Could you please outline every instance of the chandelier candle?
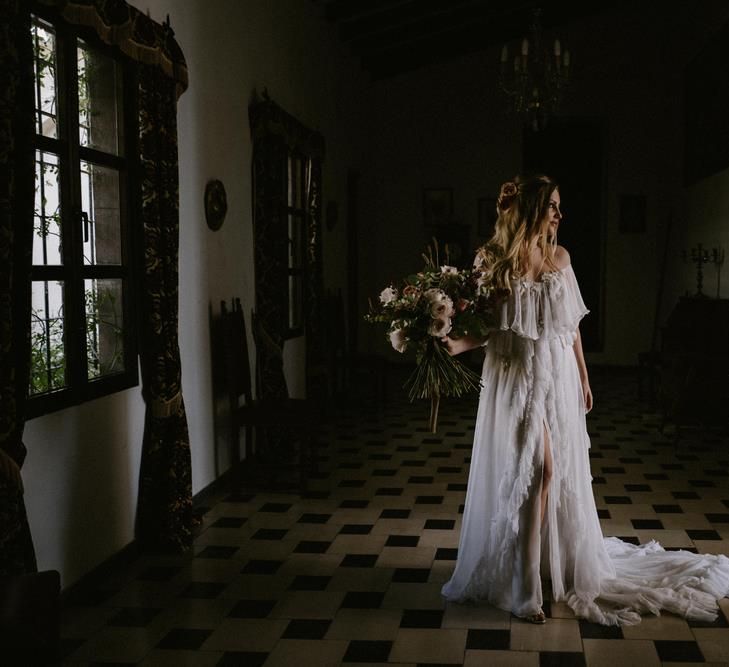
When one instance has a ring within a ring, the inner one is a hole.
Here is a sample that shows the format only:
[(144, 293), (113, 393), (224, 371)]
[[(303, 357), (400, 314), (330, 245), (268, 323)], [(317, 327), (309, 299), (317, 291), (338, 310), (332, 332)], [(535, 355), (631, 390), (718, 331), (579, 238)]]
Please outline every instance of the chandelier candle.
[(510, 60), (508, 44), (504, 44), (500, 56), (499, 86), (509, 99), (512, 110), (519, 114), (524, 114), (529, 125), (535, 130), (541, 129), (545, 126), (550, 115), (554, 114), (560, 105), (562, 93), (568, 83), (571, 59), (569, 49), (563, 49), (561, 39), (554, 39), (551, 49), (542, 47), (541, 9), (534, 9), (530, 38), (524, 37), (517, 47), (513, 62), (513, 74), (509, 72), (508, 64)]

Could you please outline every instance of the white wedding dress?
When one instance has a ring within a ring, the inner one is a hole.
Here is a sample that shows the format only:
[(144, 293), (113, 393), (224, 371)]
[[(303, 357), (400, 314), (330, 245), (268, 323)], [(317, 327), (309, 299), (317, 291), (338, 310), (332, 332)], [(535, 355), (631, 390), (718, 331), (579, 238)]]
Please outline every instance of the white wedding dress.
[[(717, 600), (729, 594), (729, 558), (722, 555), (699, 555), (684, 551), (666, 552), (655, 540), (639, 547), (602, 535), (592, 492), (584, 402), (573, 345), (579, 322), (587, 312), (571, 265), (561, 270), (544, 273), (538, 281), (514, 280), (510, 298), (502, 305), (500, 328), (491, 334), (486, 347), (468, 486), (455, 571), (442, 590), (445, 599), (461, 602), (482, 600), (523, 617), (537, 612), (542, 604), (541, 579), (551, 580), (552, 599), (566, 602), (578, 616), (600, 624), (638, 624), (641, 614), (668, 611), (690, 618), (707, 621), (717, 618)], [(553, 469), (544, 522), (539, 517), (545, 430), (549, 435)]]

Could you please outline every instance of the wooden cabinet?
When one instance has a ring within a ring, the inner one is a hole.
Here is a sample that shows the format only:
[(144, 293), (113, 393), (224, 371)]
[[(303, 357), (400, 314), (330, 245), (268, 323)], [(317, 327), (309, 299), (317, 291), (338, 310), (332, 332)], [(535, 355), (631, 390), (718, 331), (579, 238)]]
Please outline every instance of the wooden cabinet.
[(677, 303), (662, 330), (661, 365), (659, 398), (664, 420), (677, 426), (729, 426), (729, 299), (683, 297)]

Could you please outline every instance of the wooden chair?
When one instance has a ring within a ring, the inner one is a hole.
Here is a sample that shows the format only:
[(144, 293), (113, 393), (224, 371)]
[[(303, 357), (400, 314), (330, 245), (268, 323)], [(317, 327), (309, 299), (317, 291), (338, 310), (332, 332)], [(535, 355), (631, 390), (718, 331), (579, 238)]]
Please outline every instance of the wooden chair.
[(284, 378), (282, 350), (276, 352), (280, 357), (280, 374), (278, 391), (266, 393), (262, 390), (261, 373), (275, 374), (275, 362), (261, 357), (272, 352), (267, 349), (274, 343), (254, 328), (254, 336), (257, 346), (257, 385), (254, 399), (245, 323), (240, 300), (235, 298), (230, 309), (221, 301), (221, 312), (224, 376), (228, 396), (230, 419), (230, 435), (234, 460), (240, 460), (240, 430), (245, 429), (245, 457), (237, 469), (237, 481), (244, 485), (276, 487), (294, 472), (298, 486), (303, 490), (306, 486), (308, 474), (315, 464), (311, 456), (311, 442), (317, 422), (317, 415), (308, 401), (289, 398)]
[(373, 408), (381, 414), (384, 410), (387, 400), (386, 365), (384, 357), (377, 355), (365, 355), (351, 351), (348, 345), (344, 305), (341, 290), (336, 292), (329, 290), (324, 293), (323, 303), (326, 325), (324, 329), (326, 356), (325, 362), (329, 381), (329, 394), (334, 402), (344, 407), (353, 403), (362, 408)]

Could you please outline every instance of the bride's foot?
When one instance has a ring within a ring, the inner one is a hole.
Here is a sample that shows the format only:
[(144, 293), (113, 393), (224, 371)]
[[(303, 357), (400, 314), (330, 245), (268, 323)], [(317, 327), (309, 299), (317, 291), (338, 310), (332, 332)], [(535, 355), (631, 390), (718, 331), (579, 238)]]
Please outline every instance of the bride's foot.
[(524, 620), (530, 623), (537, 624), (546, 624), (546, 618), (545, 614), (541, 609), (537, 613), (533, 614), (523, 617), (523, 621)]

